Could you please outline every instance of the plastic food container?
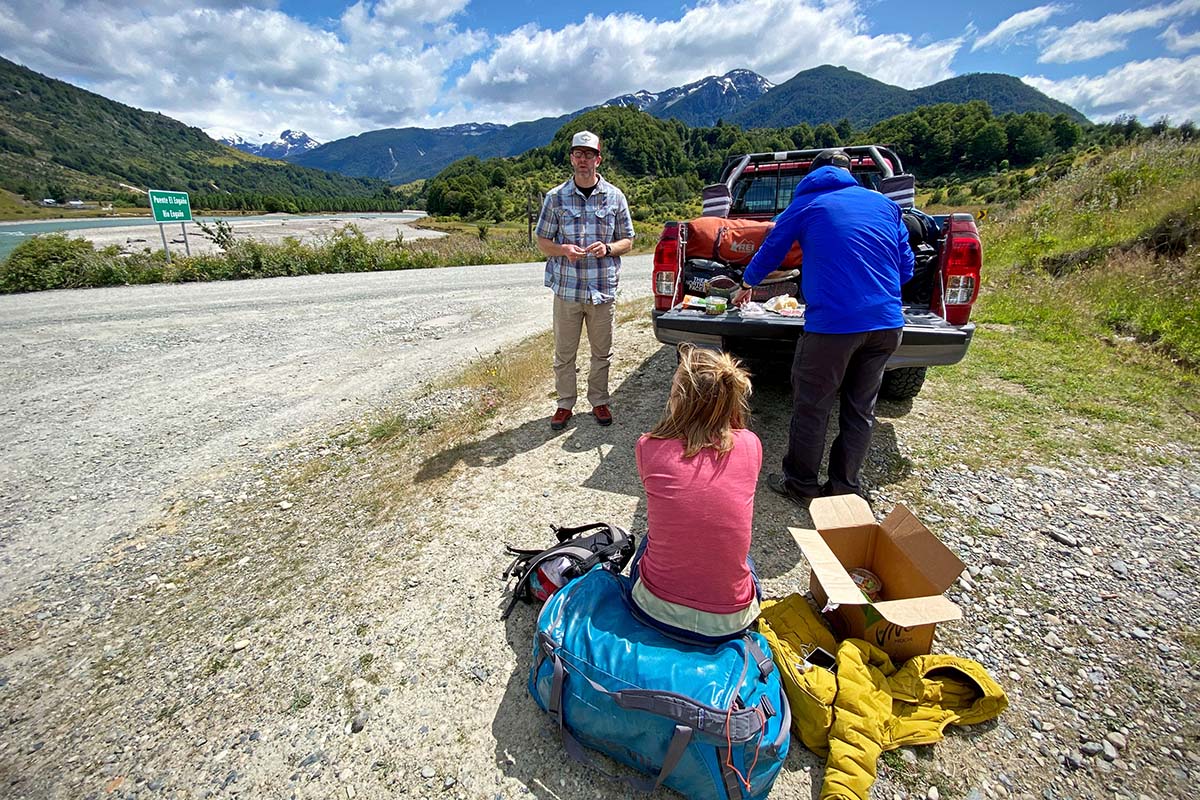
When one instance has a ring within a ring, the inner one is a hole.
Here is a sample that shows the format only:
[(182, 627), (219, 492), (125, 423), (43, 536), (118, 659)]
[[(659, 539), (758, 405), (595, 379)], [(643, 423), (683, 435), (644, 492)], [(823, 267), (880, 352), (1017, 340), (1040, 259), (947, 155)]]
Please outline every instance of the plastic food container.
[(847, 571), (854, 582), (867, 598), (871, 602), (877, 602), (881, 596), (883, 584), (879, 577), (872, 572), (864, 568), (855, 568)]
[(707, 305), (706, 310), (709, 315), (718, 315), (724, 313), (727, 309), (727, 298), (716, 296), (710, 296), (707, 300)]
[(734, 290), (738, 289), (738, 283), (727, 276), (722, 275), (713, 278), (705, 282), (705, 291), (710, 296), (730, 298)]

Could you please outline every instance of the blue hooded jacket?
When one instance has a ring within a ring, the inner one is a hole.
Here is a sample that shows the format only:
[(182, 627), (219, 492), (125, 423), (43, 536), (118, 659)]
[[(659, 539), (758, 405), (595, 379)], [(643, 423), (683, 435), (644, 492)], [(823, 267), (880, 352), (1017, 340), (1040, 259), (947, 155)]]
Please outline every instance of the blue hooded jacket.
[(899, 205), (883, 195), (860, 186), (847, 170), (829, 166), (815, 169), (796, 186), (791, 204), (777, 217), (775, 226), (745, 270), (743, 280), (749, 285), (756, 285), (780, 264), (795, 240), (803, 250), (801, 282), (806, 305), (804, 330), (816, 333), (855, 333), (903, 327), (905, 321), (901, 310), (900, 287), (913, 276), (914, 259)]

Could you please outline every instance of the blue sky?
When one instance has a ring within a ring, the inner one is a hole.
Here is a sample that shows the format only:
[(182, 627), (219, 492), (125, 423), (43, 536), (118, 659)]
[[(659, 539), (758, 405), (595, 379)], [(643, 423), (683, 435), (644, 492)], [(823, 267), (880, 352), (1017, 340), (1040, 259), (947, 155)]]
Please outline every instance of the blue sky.
[(133, 106), (156, 110), (217, 134), (238, 133), (250, 139), (271, 139), (283, 128), (301, 129), (324, 141), (384, 127), (433, 127), (471, 121), (508, 123), (564, 113), (639, 89), (660, 90), (737, 68), (750, 68), (778, 84), (804, 69), (831, 62), (889, 83), (912, 88), (970, 72), (1002, 72), (1016, 76), (1098, 121), (1129, 113), (1149, 122), (1163, 115), (1200, 122), (1200, 0), (1148, 2), (953, 2), (938, 4), (876, 0), (612, 0), (602, 6), (526, 0), (363, 0), (350, 4), (318, 0), (123, 0), (6, 0), (0, 7), (0, 55)]

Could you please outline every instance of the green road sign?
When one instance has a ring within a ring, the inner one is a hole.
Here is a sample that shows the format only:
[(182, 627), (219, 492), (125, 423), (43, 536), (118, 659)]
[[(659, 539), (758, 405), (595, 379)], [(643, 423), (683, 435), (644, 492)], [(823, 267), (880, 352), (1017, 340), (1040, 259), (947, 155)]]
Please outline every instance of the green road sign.
[(161, 190), (149, 190), (148, 195), (154, 221), (158, 223), (180, 223), (192, 221), (189, 197), (187, 193)]

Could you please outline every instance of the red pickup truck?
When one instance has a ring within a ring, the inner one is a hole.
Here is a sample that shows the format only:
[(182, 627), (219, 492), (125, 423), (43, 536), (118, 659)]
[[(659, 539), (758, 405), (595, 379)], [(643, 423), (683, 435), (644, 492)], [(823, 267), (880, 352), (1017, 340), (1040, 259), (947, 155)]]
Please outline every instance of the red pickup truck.
[[(968, 318), (979, 291), (982, 251), (978, 230), (971, 214), (957, 213), (915, 221), (909, 231), (923, 231), (910, 237), (916, 261), (913, 278), (901, 288), (905, 325), (901, 344), (887, 365), (881, 395), (888, 399), (905, 399), (918, 395), (929, 366), (956, 364), (965, 356), (975, 328)], [(723, 275), (740, 282), (742, 267), (687, 255), (688, 222), (668, 222), (655, 249), (652, 283), (655, 300), (653, 323), (656, 339), (669, 345), (690, 342), (754, 358), (775, 355), (790, 358), (804, 325), (804, 316), (743, 316), (736, 308), (714, 316), (683, 307), (684, 296), (705, 297), (712, 279)], [(706, 199), (706, 214), (714, 204), (720, 215), (723, 193), (729, 218), (771, 219), (789, 205), (795, 187), (806, 174), (817, 149), (743, 155), (727, 162), (716, 192), (706, 191), (706, 197), (717, 195), (717, 202)], [(894, 185), (904, 170), (899, 156), (881, 145), (845, 146), (852, 161), (852, 173), (863, 186), (878, 190)], [(802, 309), (803, 299), (798, 278), (779, 280), (779, 291), (796, 296)]]

